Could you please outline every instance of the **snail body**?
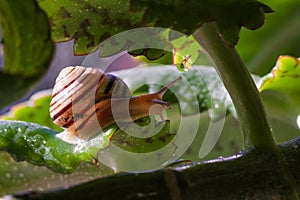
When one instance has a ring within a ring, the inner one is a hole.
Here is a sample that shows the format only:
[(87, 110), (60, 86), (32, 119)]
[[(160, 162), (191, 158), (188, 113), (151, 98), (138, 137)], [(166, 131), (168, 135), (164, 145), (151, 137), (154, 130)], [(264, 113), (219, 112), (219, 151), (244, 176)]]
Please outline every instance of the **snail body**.
[[(163, 109), (170, 109), (169, 103), (162, 100), (162, 97), (171, 85), (180, 79), (180, 77), (164, 87), (159, 91), (155, 93), (136, 96), (132, 96), (128, 87), (121, 79), (114, 75), (110, 74), (106, 74), (98, 68), (88, 68), (80, 66), (71, 66), (63, 69), (57, 77), (52, 93), (52, 99), (50, 105), (50, 115), (54, 123), (65, 129), (63, 139), (71, 143), (75, 138), (86, 140), (100, 131), (107, 128), (114, 123), (117, 116), (118, 120), (123, 122), (133, 121), (151, 114), (155, 114), (162, 115)], [(148, 112), (151, 108), (151, 113)]]

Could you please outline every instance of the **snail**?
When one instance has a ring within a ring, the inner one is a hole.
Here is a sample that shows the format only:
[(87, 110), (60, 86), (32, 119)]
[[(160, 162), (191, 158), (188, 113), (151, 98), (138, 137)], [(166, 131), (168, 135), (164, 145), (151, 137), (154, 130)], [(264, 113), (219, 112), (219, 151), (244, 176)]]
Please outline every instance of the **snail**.
[[(73, 144), (76, 139), (86, 140), (98, 133), (100, 128), (103, 130), (115, 123), (114, 115), (120, 120), (125, 122), (132, 121), (154, 114), (162, 115), (163, 109), (170, 109), (170, 103), (162, 100), (162, 97), (171, 85), (182, 78), (179, 77), (165, 86), (157, 92), (138, 96), (132, 96), (130, 91), (126, 83), (116, 76), (112, 74), (107, 74), (97, 68), (88, 68), (80, 66), (72, 66), (62, 69), (56, 80), (52, 93), (52, 99), (50, 103), (50, 115), (54, 123), (66, 130), (58, 137)], [(111, 109), (114, 105), (115, 109)], [(148, 112), (151, 108), (151, 113)]]

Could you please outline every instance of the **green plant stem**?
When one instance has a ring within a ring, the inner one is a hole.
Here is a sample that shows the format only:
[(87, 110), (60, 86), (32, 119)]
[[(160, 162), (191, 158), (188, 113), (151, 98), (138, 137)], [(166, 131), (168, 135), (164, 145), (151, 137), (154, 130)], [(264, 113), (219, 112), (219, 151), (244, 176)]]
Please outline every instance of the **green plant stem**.
[(283, 180), (290, 189), (291, 196), (293, 199), (297, 199), (297, 188), (294, 179), (288, 171), (286, 165), (284, 157), (282, 153), (277, 147), (269, 124), (267, 119), (265, 110), (260, 96), (256, 86), (247, 69), (240, 57), (235, 48), (228, 47), (222, 40), (217, 30), (215, 23), (210, 23), (202, 26), (198, 29), (194, 35), (195, 38), (204, 49), (205, 52), (211, 60), (214, 65), (226, 88), (231, 97), (239, 118), (246, 145), (251, 145), (266, 152), (271, 151), (275, 159), (277, 159), (279, 164), (278, 169)]
[(202, 26), (195, 32), (194, 37), (204, 49), (204, 50), (215, 66), (215, 67), (231, 97), (237, 112), (244, 137), (246, 146), (251, 145), (257, 148), (262, 148), (275, 149), (276, 147), (274, 138), (269, 124), (267, 120), (266, 115), (261, 98), (255, 84), (235, 48), (228, 47), (222, 40), (218, 33), (217, 29), (214, 23), (210, 23)]

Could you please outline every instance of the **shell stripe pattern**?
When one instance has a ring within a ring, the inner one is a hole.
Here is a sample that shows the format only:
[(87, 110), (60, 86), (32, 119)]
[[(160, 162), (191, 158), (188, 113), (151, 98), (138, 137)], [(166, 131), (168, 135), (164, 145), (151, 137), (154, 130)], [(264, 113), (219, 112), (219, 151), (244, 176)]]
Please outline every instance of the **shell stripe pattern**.
[[(101, 87), (105, 79), (105, 74), (99, 70), (95, 68), (86, 68), (77, 66), (79, 67), (70, 67), (64, 68), (57, 78), (55, 86), (53, 92), (52, 101), (50, 105), (50, 113), (53, 120), (55, 122), (63, 128), (67, 128), (71, 126), (74, 122), (74, 117), (81, 115), (80, 113), (83, 113), (90, 107), (94, 105), (94, 99), (96, 91), (96, 87)], [(83, 112), (77, 113), (73, 113), (72, 110), (75, 106)], [(109, 96), (105, 97), (109, 99)], [(94, 92), (94, 94), (91, 93)]]
[[(62, 79), (62, 76), (57, 77), (56, 82), (60, 82), (63, 87), (60, 88), (60, 90), (63, 90), (67, 88), (77, 80), (77, 78), (85, 71), (81, 71), (79, 74), (75, 69), (76, 68), (71, 68), (67, 73), (64, 79)], [(53, 98), (58, 95), (61, 91), (56, 91), (54, 92), (53, 90), (52, 98)], [(56, 102), (54, 102), (50, 105), (53, 106), (51, 105), (55, 103)], [(72, 78), (71, 80), (69, 79)], [(64, 81), (65, 79), (65, 83)]]

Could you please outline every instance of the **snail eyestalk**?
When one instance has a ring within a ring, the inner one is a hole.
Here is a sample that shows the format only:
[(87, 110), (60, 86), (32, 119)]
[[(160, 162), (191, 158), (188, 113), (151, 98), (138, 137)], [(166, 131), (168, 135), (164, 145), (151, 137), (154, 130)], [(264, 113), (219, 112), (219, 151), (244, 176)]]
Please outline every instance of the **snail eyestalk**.
[(159, 95), (160, 99), (161, 99), (165, 92), (173, 85), (177, 82), (183, 78), (180, 76), (174, 80), (173, 81), (169, 83), (157, 92), (155, 93)]
[(172, 81), (165, 86), (157, 92), (156, 93), (148, 94), (130, 98), (129, 107), (130, 114), (133, 120), (148, 116), (150, 114), (149, 112), (151, 108), (151, 114), (156, 114), (162, 116), (164, 109), (170, 109), (170, 103), (162, 100), (162, 98), (166, 91), (173, 85), (177, 82), (183, 78), (181, 76), (176, 79)]
[(164, 101), (157, 99), (153, 99), (153, 102), (157, 104), (161, 105), (165, 108), (170, 110), (171, 109), (170, 104), (169, 102)]

